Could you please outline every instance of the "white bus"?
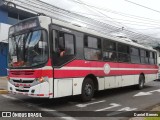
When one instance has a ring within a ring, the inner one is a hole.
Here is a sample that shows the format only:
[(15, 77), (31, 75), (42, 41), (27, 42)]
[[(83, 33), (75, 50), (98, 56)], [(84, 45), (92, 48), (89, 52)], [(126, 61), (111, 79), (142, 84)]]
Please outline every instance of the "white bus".
[(89, 101), (93, 96), (95, 91), (127, 86), (135, 85), (140, 89), (144, 88), (144, 83), (157, 79), (158, 73), (157, 56), (157, 52), (150, 48), (145, 47), (141, 45), (130, 41), (126, 41), (121, 38), (113, 37), (88, 29), (44, 16), (39, 16), (37, 17), (31, 18), (20, 22), (17, 24), (10, 27), (9, 34), (9, 58), (8, 62), (9, 68), (9, 74), (8, 89), (10, 92), (15, 94), (18, 93), (34, 97), (56, 98), (60, 97), (76, 95), (80, 95), (83, 101)]

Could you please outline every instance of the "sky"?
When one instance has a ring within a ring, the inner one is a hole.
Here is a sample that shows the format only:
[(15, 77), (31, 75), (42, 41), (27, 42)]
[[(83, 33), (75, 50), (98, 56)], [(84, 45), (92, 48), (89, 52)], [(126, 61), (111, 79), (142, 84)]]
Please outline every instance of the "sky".
[[(155, 37), (160, 38), (160, 13), (160, 9), (159, 4), (160, 6), (160, 0), (40, 0), (48, 3), (73, 12), (98, 20), (112, 25), (124, 27), (124, 29), (132, 30), (135, 31), (139, 32)], [(144, 6), (146, 7), (141, 7)]]

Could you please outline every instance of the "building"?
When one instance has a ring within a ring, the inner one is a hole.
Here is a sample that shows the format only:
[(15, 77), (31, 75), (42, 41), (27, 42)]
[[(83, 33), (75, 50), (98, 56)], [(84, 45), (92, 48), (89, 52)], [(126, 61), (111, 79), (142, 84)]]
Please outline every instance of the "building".
[(12, 7), (8, 7), (7, 5), (1, 5), (0, 8), (0, 76), (6, 76), (7, 74), (7, 63), (8, 47), (8, 30), (10, 26), (17, 23), (17, 22), (27, 18), (35, 16), (35, 15), (26, 11)]

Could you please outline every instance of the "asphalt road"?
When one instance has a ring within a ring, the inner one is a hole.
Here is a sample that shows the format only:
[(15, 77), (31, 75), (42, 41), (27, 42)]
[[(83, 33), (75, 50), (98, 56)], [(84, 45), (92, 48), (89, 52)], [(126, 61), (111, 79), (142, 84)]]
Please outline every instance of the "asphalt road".
[[(137, 90), (133, 88), (135, 87), (127, 87), (108, 90), (97, 92), (94, 97), (92, 101), (86, 103), (82, 103), (79, 98), (79, 96), (69, 97), (60, 98), (56, 99), (48, 99), (32, 98), (27, 96), (19, 95), (5, 94), (7, 95), (0, 95), (0, 111), (31, 111), (42, 112), (42, 111), (49, 116), (54, 116), (54, 120), (84, 120), (93, 119), (98, 120), (96, 119), (103, 120), (124, 120), (129, 118), (124, 116), (126, 115), (127, 117), (127, 111), (135, 111), (135, 113), (138, 111), (148, 111), (151, 107), (155, 105), (160, 104), (160, 81), (154, 81), (145, 85), (145, 88), (142, 90)], [(47, 119), (53, 119), (52, 117), (48, 117)], [(16, 120), (18, 118), (11, 118)], [(79, 116), (83, 116), (84, 117), (79, 117)], [(41, 119), (45, 119), (47, 118), (43, 118)]]

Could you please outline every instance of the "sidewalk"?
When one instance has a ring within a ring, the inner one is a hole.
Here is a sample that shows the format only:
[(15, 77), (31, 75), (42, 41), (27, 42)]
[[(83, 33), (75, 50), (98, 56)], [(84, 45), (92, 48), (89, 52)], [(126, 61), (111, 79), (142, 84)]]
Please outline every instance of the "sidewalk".
[(7, 88), (7, 77), (0, 77), (0, 94), (7, 94), (8, 93)]

